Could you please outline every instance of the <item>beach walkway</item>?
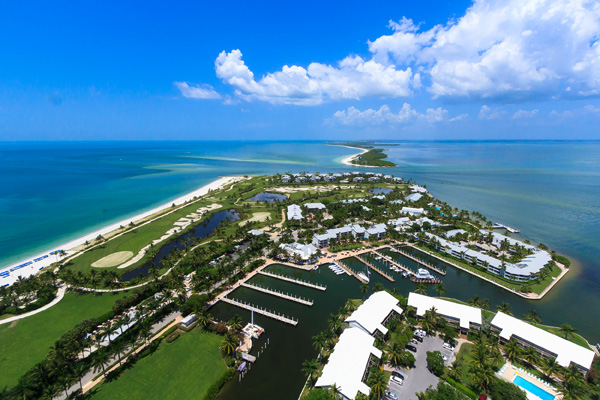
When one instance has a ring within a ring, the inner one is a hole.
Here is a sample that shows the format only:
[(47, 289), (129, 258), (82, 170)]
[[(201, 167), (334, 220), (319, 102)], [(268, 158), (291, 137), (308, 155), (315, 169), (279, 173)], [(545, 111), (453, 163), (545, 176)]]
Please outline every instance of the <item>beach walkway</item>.
[(240, 286), (248, 288), (262, 292), (271, 295), (302, 304), (312, 306), (314, 302), (311, 300), (304, 299), (300, 297), (288, 294), (278, 291), (266, 288), (256, 285), (246, 283), (242, 283)]
[(267, 310), (259, 307), (255, 306), (236, 300), (224, 297), (219, 300), (221, 301), (250, 311), (251, 311), (271, 318), (294, 326), (298, 325), (298, 320), (293, 319)]

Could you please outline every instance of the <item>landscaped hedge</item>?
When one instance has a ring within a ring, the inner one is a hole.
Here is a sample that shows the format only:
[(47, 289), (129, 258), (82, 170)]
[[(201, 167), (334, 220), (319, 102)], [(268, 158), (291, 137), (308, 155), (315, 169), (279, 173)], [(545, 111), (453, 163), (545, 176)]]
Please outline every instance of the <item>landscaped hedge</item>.
[(477, 398), (477, 394), (470, 389), (460, 383), (456, 381), (451, 378), (448, 377), (444, 379), (452, 386), (459, 390), (470, 398), (472, 399), (476, 399)]
[(557, 254), (553, 254), (552, 258), (556, 261), (566, 266), (566, 267), (570, 267), (571, 262), (570, 261), (567, 257)]
[(165, 340), (167, 343), (171, 343), (180, 337), (180, 335), (179, 331), (176, 331), (167, 336)]

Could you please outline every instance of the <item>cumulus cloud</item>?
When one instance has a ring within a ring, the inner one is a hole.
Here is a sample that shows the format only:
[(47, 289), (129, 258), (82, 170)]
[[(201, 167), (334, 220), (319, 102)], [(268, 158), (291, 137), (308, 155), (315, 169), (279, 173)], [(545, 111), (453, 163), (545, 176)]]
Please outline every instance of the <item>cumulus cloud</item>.
[(449, 120), (450, 122), (459, 121), (464, 119), (468, 117), (468, 114), (466, 113), (462, 114), (461, 114), (454, 117)]
[(533, 117), (540, 111), (536, 109), (534, 110), (519, 110), (514, 113), (512, 117), (512, 119), (532, 118)]
[(409, 103), (404, 103), (401, 109), (397, 113), (392, 112), (388, 105), (381, 106), (378, 110), (368, 109), (362, 111), (352, 106), (345, 110), (341, 110), (334, 113), (333, 117), (326, 121), (331, 123), (348, 126), (385, 125), (411, 125), (419, 122), (423, 122), (431, 124), (443, 121), (448, 119), (448, 111), (440, 107), (435, 109), (431, 108), (427, 109), (424, 113), (418, 113)]
[(480, 110), (478, 117), (479, 119), (484, 120), (489, 120), (498, 119), (502, 117), (503, 116), (505, 112), (497, 108), (493, 108), (486, 105), (483, 105)]
[(212, 86), (208, 85), (201, 85), (191, 86), (184, 82), (174, 82), (174, 84), (180, 91), (183, 96), (187, 98), (200, 99), (218, 99), (222, 97), (216, 92)]
[(215, 64), (217, 77), (233, 87), (237, 95), (248, 100), (257, 99), (273, 103), (305, 105), (316, 105), (328, 100), (360, 99), (364, 97), (402, 97), (411, 95), (411, 83), (415, 82), (411, 69), (399, 70), (393, 65), (384, 65), (372, 60), (365, 60), (358, 56), (348, 56), (335, 66), (316, 63), (312, 63), (306, 68), (299, 66), (284, 66), (280, 71), (269, 73), (256, 81), (254, 74), (242, 59), (242, 51), (233, 49), (230, 53), (223, 51), (217, 58)]

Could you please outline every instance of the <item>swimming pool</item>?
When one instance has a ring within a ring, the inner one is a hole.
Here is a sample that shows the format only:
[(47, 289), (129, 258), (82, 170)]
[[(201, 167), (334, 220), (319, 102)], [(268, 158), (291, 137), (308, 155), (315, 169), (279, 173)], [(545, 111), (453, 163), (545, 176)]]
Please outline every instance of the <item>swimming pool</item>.
[(515, 375), (513, 382), (514, 383), (532, 394), (544, 400), (554, 400), (555, 396), (552, 395), (536, 385), (526, 380), (519, 375)]

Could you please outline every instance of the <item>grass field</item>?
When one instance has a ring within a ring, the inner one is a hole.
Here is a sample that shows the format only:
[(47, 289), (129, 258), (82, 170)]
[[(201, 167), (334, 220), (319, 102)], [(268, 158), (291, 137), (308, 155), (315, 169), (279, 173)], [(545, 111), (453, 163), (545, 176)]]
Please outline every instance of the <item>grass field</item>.
[(90, 294), (79, 296), (68, 292), (59, 303), (49, 309), (16, 322), (16, 325), (8, 324), (0, 325), (0, 376), (0, 388), (14, 386), (22, 375), (37, 363), (43, 360), (56, 340), (82, 320), (97, 317), (110, 310), (115, 301), (119, 298), (124, 297), (126, 293), (122, 292), (117, 295), (107, 294), (96, 296)]
[(125, 398), (129, 400), (196, 399), (202, 399), (210, 386), (220, 378), (227, 370), (220, 354), (219, 346), (222, 339), (220, 336), (195, 329), (190, 332), (182, 334), (178, 339), (171, 343), (163, 342), (155, 353), (140, 360), (131, 369), (125, 370), (119, 378), (113, 381), (103, 384), (93, 391), (92, 399), (96, 400)]

